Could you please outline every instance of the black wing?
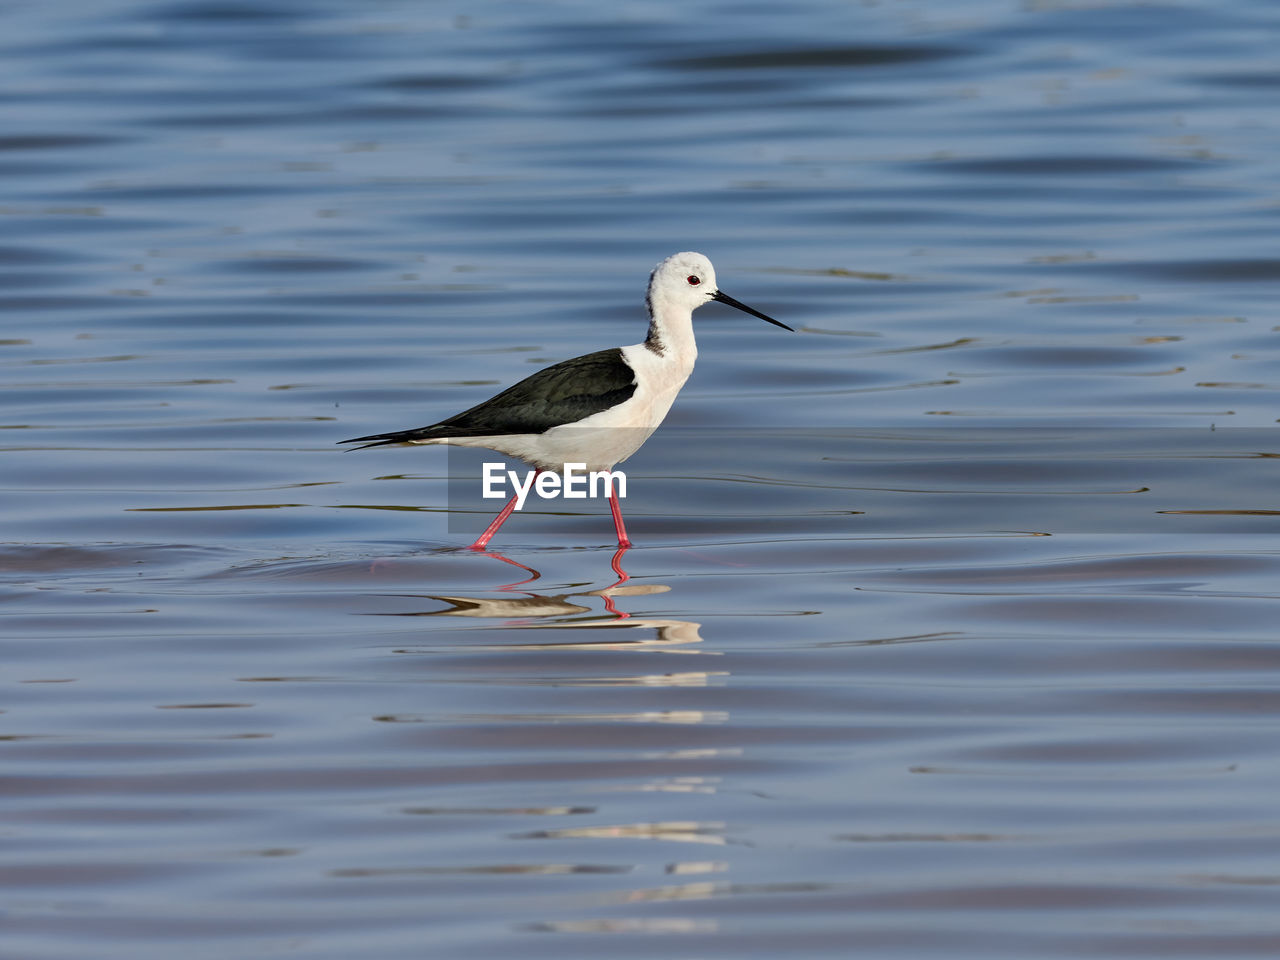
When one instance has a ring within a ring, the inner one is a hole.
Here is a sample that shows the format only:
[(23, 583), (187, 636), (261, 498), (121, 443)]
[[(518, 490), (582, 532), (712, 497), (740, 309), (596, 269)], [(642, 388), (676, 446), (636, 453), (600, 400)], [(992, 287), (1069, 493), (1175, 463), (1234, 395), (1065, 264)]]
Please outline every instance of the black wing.
[(636, 387), (635, 373), (623, 358), (621, 348), (612, 348), (560, 362), (537, 372), (493, 397), (459, 414), (427, 427), (345, 440), (339, 443), (363, 443), (370, 446), (436, 439), (524, 434), (540, 434), (553, 427), (578, 421), (622, 403), (634, 394)]

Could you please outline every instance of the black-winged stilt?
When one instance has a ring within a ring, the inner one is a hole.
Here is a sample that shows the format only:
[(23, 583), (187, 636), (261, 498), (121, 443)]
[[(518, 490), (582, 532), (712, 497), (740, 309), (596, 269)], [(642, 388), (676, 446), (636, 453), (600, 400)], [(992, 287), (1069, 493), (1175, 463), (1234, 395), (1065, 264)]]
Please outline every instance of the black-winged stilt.
[[(720, 292), (711, 262), (700, 253), (682, 252), (663, 260), (651, 273), (646, 300), (650, 319), (647, 337), (642, 343), (599, 351), (548, 366), (477, 406), (430, 426), (339, 441), (369, 447), (390, 444), (449, 444), (492, 449), (528, 462), (537, 472), (563, 472), (566, 463), (582, 464), (587, 471), (608, 471), (634, 453), (661, 423), (693, 369), (697, 354), (691, 311), (709, 301), (721, 302), (790, 331), (794, 329)], [(482, 551), (516, 506), (516, 494), (470, 548)], [(608, 496), (620, 548), (630, 547), (615, 489), (610, 484)]]

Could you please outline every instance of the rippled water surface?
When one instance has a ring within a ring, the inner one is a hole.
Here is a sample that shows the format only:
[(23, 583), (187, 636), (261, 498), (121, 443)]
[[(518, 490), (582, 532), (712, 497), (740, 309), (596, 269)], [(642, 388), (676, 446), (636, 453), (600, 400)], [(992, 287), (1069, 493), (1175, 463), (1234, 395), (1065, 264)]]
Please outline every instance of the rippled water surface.
[[(1266, 0), (1160, 2), (578, 3), (68, 0), (0, 4), (0, 658), (0, 880), (5, 960), (300, 958), (1269, 957), (1280, 955), (1280, 636), (1280, 364), (1280, 132), (1277, 5)], [(628, 463), (633, 549), (616, 556), (606, 507), (534, 505), (508, 522), (488, 556), (465, 551), (491, 504), (459, 502), (447, 480), (485, 457), (392, 446), (344, 456), (336, 440), (441, 420), (550, 362), (643, 337), (643, 283), (656, 260), (690, 248), (713, 258), (724, 290), (798, 329), (793, 335), (712, 304), (698, 313), (700, 364), (661, 432)]]

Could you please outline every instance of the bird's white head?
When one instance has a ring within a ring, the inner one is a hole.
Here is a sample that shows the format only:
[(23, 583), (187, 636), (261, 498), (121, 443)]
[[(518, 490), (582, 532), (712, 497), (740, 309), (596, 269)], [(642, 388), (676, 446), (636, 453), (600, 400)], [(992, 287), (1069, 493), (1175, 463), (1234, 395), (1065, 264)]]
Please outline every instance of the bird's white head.
[(717, 292), (717, 286), (714, 268), (709, 259), (700, 253), (692, 252), (683, 252), (672, 255), (658, 264), (651, 275), (648, 294), (651, 310), (672, 309), (691, 311), (714, 297)]
[(788, 330), (792, 328), (745, 305), (720, 291), (717, 284), (714, 268), (708, 258), (697, 252), (683, 252), (672, 255), (657, 265), (650, 278), (647, 300), (651, 316), (655, 323), (676, 322), (678, 317), (683, 317), (684, 324), (688, 324), (692, 310), (711, 300), (723, 303)]

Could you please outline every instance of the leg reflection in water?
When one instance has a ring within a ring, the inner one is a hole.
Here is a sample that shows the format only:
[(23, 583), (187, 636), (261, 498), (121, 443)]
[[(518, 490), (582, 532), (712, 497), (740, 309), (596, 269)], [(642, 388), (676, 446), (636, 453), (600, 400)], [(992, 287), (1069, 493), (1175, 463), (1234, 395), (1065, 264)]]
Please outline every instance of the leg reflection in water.
[(501, 554), (495, 551), (477, 549), (473, 546), (467, 549), (481, 556), (492, 558), (519, 568), (532, 575), (522, 580), (500, 586), (494, 589), (507, 591), (542, 578), (540, 572)]
[[(608, 587), (592, 593), (601, 597), (608, 612), (619, 619), (628, 618), (631, 614), (617, 609), (613, 601), (614, 591), (625, 583), (630, 580), (630, 576), (622, 566), (622, 558), (631, 545), (627, 543), (618, 547), (612, 558), (610, 566), (617, 577), (616, 581)], [(495, 589), (503, 591), (510, 591), (541, 578), (541, 573), (533, 568), (510, 558), (496, 551), (488, 550), (478, 550), (473, 547), (467, 548), (481, 556), (492, 558), (519, 568), (531, 575), (519, 581), (501, 585)]]
[[(553, 627), (594, 627), (617, 626), (654, 627), (659, 633), (653, 642), (663, 646), (702, 642), (695, 622), (640, 618), (617, 608), (617, 598), (645, 596), (669, 591), (670, 587), (663, 584), (635, 584), (621, 563), (630, 546), (620, 546), (613, 555), (609, 566), (617, 580), (602, 589), (554, 595), (539, 594), (520, 588), (541, 578), (542, 574), (537, 570), (494, 551), (475, 551), (478, 555), (488, 557), (519, 568), (531, 574), (525, 579), (491, 589), (520, 595), (501, 597), (434, 596), (430, 598), (448, 603), (450, 608), (403, 615), (485, 618), (509, 618), (508, 626)], [(569, 598), (600, 597), (609, 618), (580, 616), (591, 612), (591, 608)], [(627, 640), (626, 645), (635, 645), (637, 640)]]
[(629, 618), (632, 614), (618, 611), (613, 600), (614, 593), (619, 587), (630, 579), (629, 575), (621, 566), (622, 557), (631, 546), (630, 542), (620, 543), (611, 561), (611, 566), (618, 578), (616, 582), (609, 587), (599, 592), (606, 609), (620, 619)]

